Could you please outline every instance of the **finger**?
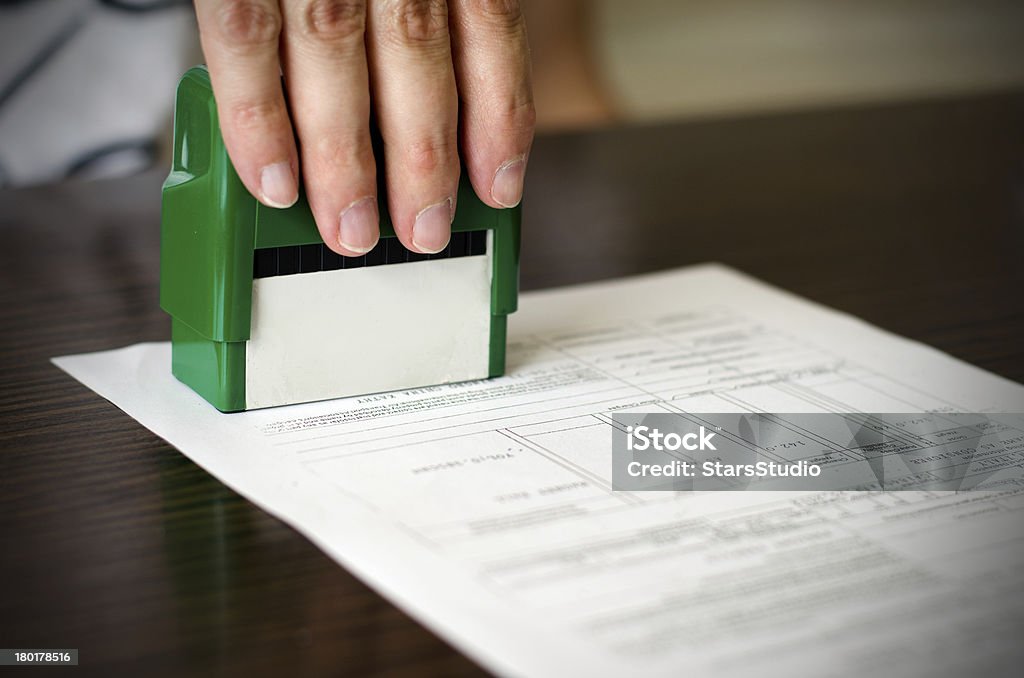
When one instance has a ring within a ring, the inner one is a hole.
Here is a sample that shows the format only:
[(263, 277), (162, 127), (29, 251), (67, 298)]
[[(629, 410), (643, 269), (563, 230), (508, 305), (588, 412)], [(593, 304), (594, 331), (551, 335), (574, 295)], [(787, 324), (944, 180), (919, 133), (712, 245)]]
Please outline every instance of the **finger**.
[(283, 63), (294, 123), (299, 137), (306, 192), (321, 235), (327, 244), (340, 253), (352, 256), (363, 254), (373, 248), (379, 238), (375, 167), (369, 132), (370, 99), (364, 38), (366, 15), (366, 0), (290, 0), (284, 3)]
[(530, 64), (525, 22), (518, 0), (450, 0), (451, 32), (462, 119), (461, 135), (463, 156), (473, 186), (480, 199), (492, 207), (513, 207), (521, 201), (527, 160), (534, 133), (536, 115), (533, 101)]
[(447, 6), (443, 0), (370, 0), (367, 37), (372, 91), (380, 130), (383, 137), (389, 210), (398, 236), (406, 247), (422, 253), (432, 253), (442, 250), (448, 243), (455, 206), (459, 172), (457, 137), (458, 106), (447, 23)]
[(238, 175), (251, 194), (270, 207), (288, 207), (296, 201), (298, 190), (298, 163), (294, 140), (281, 87), (278, 54), (278, 39), (282, 20), (276, 0), (196, 0), (196, 8), (203, 51), (210, 71), (224, 143)]

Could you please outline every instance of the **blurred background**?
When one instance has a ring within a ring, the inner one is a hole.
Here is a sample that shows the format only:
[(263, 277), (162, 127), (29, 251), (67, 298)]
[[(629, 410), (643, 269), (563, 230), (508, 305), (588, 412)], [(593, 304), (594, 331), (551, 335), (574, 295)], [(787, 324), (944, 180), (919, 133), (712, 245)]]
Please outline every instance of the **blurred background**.
[[(1024, 0), (524, 0), (534, 56), (534, 74), (540, 132), (699, 118), (751, 116), (810, 109), (961, 96), (1024, 87)], [(175, 81), (188, 66), (202, 61), (191, 3), (186, 0), (0, 0), (0, 187), (127, 174), (165, 163)]]

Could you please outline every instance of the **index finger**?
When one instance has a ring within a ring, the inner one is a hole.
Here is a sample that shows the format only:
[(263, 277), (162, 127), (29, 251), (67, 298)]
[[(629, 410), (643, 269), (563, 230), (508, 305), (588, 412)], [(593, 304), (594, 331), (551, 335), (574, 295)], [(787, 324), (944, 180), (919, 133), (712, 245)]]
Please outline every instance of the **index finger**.
[(298, 199), (298, 161), (294, 138), (282, 90), (278, 52), (282, 18), (276, 0), (195, 0), (203, 51), (209, 67), (224, 143), (240, 179), (253, 196), (270, 207), (288, 207)]

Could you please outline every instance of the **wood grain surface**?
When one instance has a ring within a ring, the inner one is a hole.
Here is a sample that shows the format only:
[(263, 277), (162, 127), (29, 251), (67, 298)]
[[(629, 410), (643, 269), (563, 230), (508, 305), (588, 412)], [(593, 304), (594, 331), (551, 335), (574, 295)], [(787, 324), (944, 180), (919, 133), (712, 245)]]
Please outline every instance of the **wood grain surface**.
[[(169, 338), (169, 322), (157, 307), (160, 171), (128, 179), (0, 192), (0, 648), (79, 647), (82, 673), (97, 675), (467, 675), (481, 672), (478, 667), (360, 582), (288, 527), (246, 502), (122, 413), (50, 365), (49, 357)], [(980, 97), (541, 137), (533, 149), (525, 209), (522, 288), (563, 285), (707, 261), (722, 261), (795, 293), (850, 313), (1017, 381), (1024, 379), (1024, 91)]]

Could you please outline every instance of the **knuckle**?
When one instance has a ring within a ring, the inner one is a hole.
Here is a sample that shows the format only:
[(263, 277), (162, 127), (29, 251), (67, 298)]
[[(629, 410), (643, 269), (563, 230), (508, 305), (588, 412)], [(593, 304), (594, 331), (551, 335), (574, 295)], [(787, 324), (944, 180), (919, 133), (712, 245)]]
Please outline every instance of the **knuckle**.
[(536, 124), (537, 117), (536, 108), (532, 100), (527, 100), (520, 102), (513, 102), (497, 111), (493, 111), (487, 116), (488, 122), (494, 132), (501, 136), (518, 142), (524, 137), (532, 137)]
[(519, 0), (468, 0), (467, 9), (474, 15), (503, 27), (517, 27), (522, 23), (523, 17), (521, 4)]
[(303, 33), (312, 40), (330, 44), (347, 41), (355, 37), (361, 37), (365, 29), (366, 13), (366, 1), (346, 0), (313, 0), (306, 5), (302, 20)]
[(537, 115), (536, 108), (532, 100), (516, 105), (507, 112), (507, 124), (510, 129), (532, 133), (536, 125)]
[(321, 134), (316, 136), (308, 153), (314, 158), (316, 164), (331, 172), (352, 172), (356, 170), (368, 171), (371, 176), (374, 165), (374, 159), (371, 140), (365, 130), (355, 130), (341, 131), (331, 134)]
[(264, 100), (265, 101), (241, 101), (230, 104), (226, 113), (229, 124), (236, 129), (244, 133), (248, 131), (257, 130), (262, 131), (269, 127), (279, 127), (288, 123), (284, 110), (277, 102)]
[(405, 46), (447, 44), (448, 40), (448, 20), (447, 5), (444, 0), (391, 0), (387, 5), (385, 12), (385, 29), (388, 37), (397, 43)]
[(417, 174), (424, 175), (436, 173), (445, 169), (449, 166), (453, 157), (454, 141), (443, 140), (427, 138), (412, 142), (405, 148), (404, 159), (408, 169)]
[(276, 42), (280, 34), (282, 21), (279, 13), (271, 6), (256, 0), (230, 0), (222, 5), (217, 13), (216, 20), (219, 32), (232, 46), (244, 48), (264, 46)]

